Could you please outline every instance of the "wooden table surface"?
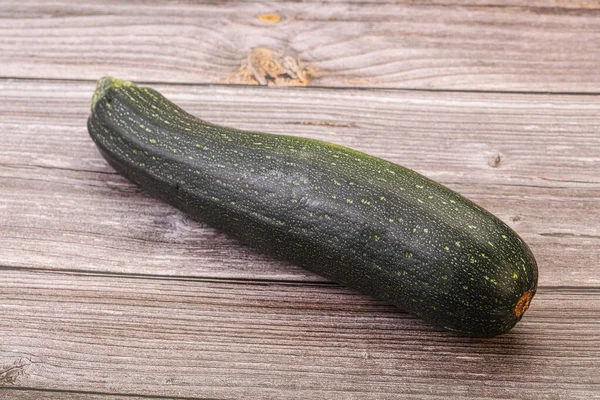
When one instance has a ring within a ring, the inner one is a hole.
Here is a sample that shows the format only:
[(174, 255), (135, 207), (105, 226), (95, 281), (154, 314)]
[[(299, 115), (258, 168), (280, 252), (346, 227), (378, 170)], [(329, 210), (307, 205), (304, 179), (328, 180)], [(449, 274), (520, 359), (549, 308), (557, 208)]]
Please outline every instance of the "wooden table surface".
[[(600, 0), (367, 0), (251, 2), (217, 1), (1, 1), (0, 6), (0, 399), (463, 399), (600, 399), (600, 42)], [(151, 85), (200, 118), (240, 128), (311, 137), (345, 145), (402, 164), (451, 187), (500, 217), (523, 237), (537, 257), (540, 275), (538, 293), (523, 320), (508, 334), (492, 339), (466, 339), (435, 329), (401, 311), (298, 268), (257, 253), (148, 196), (112, 170), (101, 157), (87, 134), (86, 121), (96, 80), (106, 74)]]

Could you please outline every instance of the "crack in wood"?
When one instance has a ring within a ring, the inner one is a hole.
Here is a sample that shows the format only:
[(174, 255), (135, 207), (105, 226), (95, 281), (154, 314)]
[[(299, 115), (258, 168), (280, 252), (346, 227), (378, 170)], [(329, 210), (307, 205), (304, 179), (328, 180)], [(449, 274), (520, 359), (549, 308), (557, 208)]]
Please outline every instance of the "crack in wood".
[[(77, 395), (74, 399), (80, 396), (98, 396), (110, 398), (111, 397), (115, 397), (145, 399), (186, 400), (217, 400), (216, 398), (202, 397), (175, 396), (159, 395), (153, 395), (137, 393), (132, 393), (99, 391), (81, 390), (57, 389), (23, 386), (5, 386), (4, 390), (12, 390), (18, 392), (31, 392), (55, 394), (70, 394)], [(31, 399), (36, 397), (27, 397)]]
[(600, 235), (580, 234), (576, 233), (562, 232), (543, 232), (538, 235), (547, 237), (566, 238), (573, 238), (594, 239), (600, 239)]

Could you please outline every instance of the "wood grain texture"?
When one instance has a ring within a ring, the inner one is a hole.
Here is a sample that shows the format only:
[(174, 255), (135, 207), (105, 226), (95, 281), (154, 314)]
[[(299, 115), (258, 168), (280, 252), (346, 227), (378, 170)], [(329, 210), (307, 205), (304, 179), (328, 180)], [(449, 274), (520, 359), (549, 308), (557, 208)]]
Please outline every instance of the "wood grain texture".
[[(241, 399), (591, 399), (600, 397), (600, 201), (600, 68), (600, 0), (357, 0), (240, 2), (236, 1), (0, 1), (0, 400)], [(258, 254), (146, 195), (111, 170), (98, 153), (85, 129), (95, 79), (107, 74), (147, 82), (192, 113), (210, 121), (239, 128), (312, 137), (352, 147), (414, 169), (457, 190), (499, 216), (529, 243), (540, 263), (540, 289), (524, 319), (508, 334), (494, 339), (467, 339), (441, 332), (392, 307), (353, 292), (299, 268)], [(230, 85), (231, 83), (303, 84), (310, 88), (278, 90)]]
[(4, 388), (0, 388), (0, 399), (5, 400), (54, 400), (58, 399), (63, 400), (146, 400), (154, 399), (175, 400), (212, 400), (206, 398), (204, 399), (196, 397), (191, 398), (178, 396), (142, 396), (128, 393), (120, 394), (113, 394), (94, 391), (80, 391), (56, 390), (29, 388), (23, 388), (19, 387), (10, 389)]
[(418, 320), (378, 302), (331, 284), (239, 283), (230, 281), (139, 279), (129, 277), (3, 269), (0, 280), (0, 387), (36, 387), (129, 394), (233, 399), (248, 398), (281, 399), (381, 399), (402, 397), (428, 399), (453, 398), (590, 399), (600, 390), (600, 292), (575, 289), (541, 289), (523, 321), (511, 333), (494, 339), (469, 339), (437, 331)]
[[(596, 250), (600, 239), (600, 181), (596, 170), (600, 162), (600, 104), (595, 96), (575, 96), (356, 90), (299, 89), (282, 91), (263, 88), (172, 85), (154, 85), (160, 91), (192, 113), (210, 121), (242, 128), (305, 136), (346, 145), (412, 168), (466, 195), (507, 222), (529, 243), (540, 264), (540, 285), (600, 285), (597, 269), (600, 257)], [(325, 281), (314, 274), (263, 256), (188, 218), (173, 208), (147, 196), (116, 173), (102, 159), (88, 135), (86, 125), (93, 84), (73, 82), (39, 82), (0, 80), (0, 133), (3, 145), (0, 149), (0, 265), (63, 270), (75, 270), (152, 275), (302, 281)]]
[[(189, 400), (192, 398), (179, 397), (151, 396), (140, 396), (133, 394), (110, 394), (94, 391), (78, 391), (56, 390), (52, 390), (29, 388), (14, 388), (8, 389), (4, 388), (0, 388), (0, 399), (5, 400), (54, 400), (58, 399), (63, 400), (146, 400), (152, 399)], [(195, 400), (202, 399), (198, 398), (193, 398)]]
[[(555, 0), (528, 2), (521, 0), (504, 1), (454, 0), (422, 1), (352, 2), (329, 2), (325, 8), (320, 2), (207, 2), (181, 1), (151, 2), (121, 1), (99, 2), (88, 0), (73, 2), (23, 1), (3, 0), (0, 4), (0, 37), (10, 39), (0, 41), (0, 77), (94, 79), (106, 74), (147, 81), (201, 83), (229, 82), (256, 83), (256, 79), (231, 79), (254, 48), (265, 47), (296, 59), (309, 75), (311, 85), (341, 87), (354, 86), (400, 88), (564, 92), (600, 92), (600, 2)], [(274, 23), (258, 17), (270, 13), (278, 14), (280, 21)]]

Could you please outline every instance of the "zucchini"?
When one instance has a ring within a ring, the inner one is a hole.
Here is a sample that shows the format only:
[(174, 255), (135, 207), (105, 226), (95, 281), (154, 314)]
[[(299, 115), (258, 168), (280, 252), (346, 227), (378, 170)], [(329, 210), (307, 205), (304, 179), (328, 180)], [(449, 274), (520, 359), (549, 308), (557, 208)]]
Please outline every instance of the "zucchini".
[(214, 125), (190, 115), (154, 90), (105, 76), (100, 80), (92, 100), (92, 111), (88, 121), (89, 133), (104, 157), (116, 170), (160, 199), (250, 245), (401, 308), (436, 326), (470, 336), (493, 336), (509, 331), (521, 318), (537, 289), (537, 265), (531, 251), (518, 235), (499, 219), (455, 192), (407, 168), (342, 146), (304, 138), (245, 131)]

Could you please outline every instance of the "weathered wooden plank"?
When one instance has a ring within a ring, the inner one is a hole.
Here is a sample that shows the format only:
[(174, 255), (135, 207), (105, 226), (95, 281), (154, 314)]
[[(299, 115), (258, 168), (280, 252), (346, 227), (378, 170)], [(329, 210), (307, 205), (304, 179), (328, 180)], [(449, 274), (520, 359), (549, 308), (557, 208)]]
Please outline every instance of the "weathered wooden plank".
[(5, 400), (70, 400), (155, 400), (159, 399), (172, 400), (212, 400), (207, 398), (172, 396), (141, 396), (133, 394), (108, 394), (99, 392), (81, 391), (53, 390), (49, 390), (30, 388), (16, 388), (8, 389), (0, 387), (0, 399)]
[[(600, 161), (600, 104), (595, 96), (579, 96), (405, 92), (392, 91), (299, 89), (282, 91), (259, 88), (159, 85), (155, 86), (191, 112), (213, 122), (244, 128), (306, 136), (347, 145), (410, 167), (461, 192), (494, 213), (516, 229), (531, 246), (540, 264), (540, 285), (599, 285), (600, 254), (596, 251), (600, 238), (600, 183), (597, 172)], [(324, 280), (299, 268), (263, 257), (206, 227), (188, 219), (174, 209), (148, 197), (111, 170), (97, 152), (85, 129), (93, 83), (3, 81), (0, 86), (0, 265), (66, 270), (71, 269), (127, 273), (248, 279)]]
[[(600, 2), (594, 0), (581, 2), (557, 0), (527, 2), (522, 0), (504, 1), (459, 0), (378, 2), (376, 7), (370, 2), (331, 2), (325, 7), (319, 2), (204, 2), (184, 1), (173, 2), (97, 1), (59, 2), (36, 1), (18, 2), (4, 0), (1, 5), (0, 42), (0, 77), (18, 77), (95, 79), (106, 74), (157, 82), (212, 83), (216, 82), (267, 83), (265, 76), (270, 70), (281, 84), (438, 89), (581, 92), (600, 92)], [(256, 48), (266, 48), (291, 57), (293, 63), (300, 62), (297, 70), (270, 51), (254, 54), (252, 67), (237, 75), (241, 65)], [(299, 71), (304, 79), (287, 79)], [(280, 60), (284, 66), (276, 67), (270, 62)]]
[(426, 399), (457, 398), (516, 398), (525, 399), (592, 398), (600, 393), (600, 291), (573, 289), (541, 289), (522, 322), (509, 334), (493, 339), (469, 339), (437, 331), (404, 313), (335, 285), (319, 284), (244, 283), (226, 281), (143, 279), (119, 276), (4, 270), (0, 273), (0, 386), (75, 390), (146, 395), (228, 398), (318, 399), (387, 398), (409, 397)]

